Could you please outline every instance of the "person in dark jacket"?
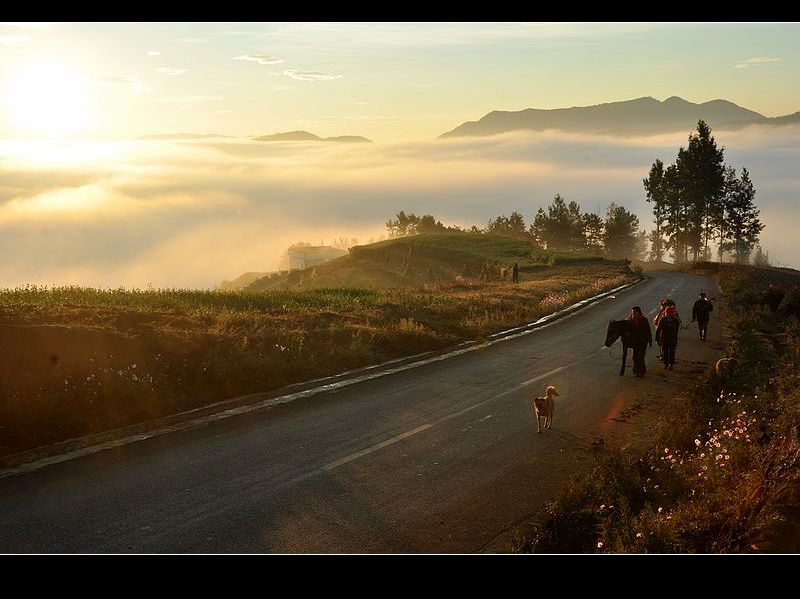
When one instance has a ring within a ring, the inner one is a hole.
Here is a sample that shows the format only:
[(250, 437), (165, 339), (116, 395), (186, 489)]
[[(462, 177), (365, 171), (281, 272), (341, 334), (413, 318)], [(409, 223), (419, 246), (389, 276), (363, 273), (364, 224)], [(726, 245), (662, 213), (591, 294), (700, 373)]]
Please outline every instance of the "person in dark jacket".
[(515, 283), (519, 283), (519, 267), (517, 263), (515, 262), (512, 266), (512, 282)]
[(631, 325), (631, 345), (633, 352), (633, 368), (634, 374), (638, 377), (644, 377), (646, 371), (645, 358), (646, 350), (648, 346), (652, 347), (652, 335), (649, 320), (643, 315), (640, 306), (633, 306), (629, 318)]
[(705, 293), (701, 291), (700, 293), (700, 297), (694, 304), (692, 312), (692, 322), (698, 321), (700, 340), (702, 341), (706, 341), (707, 330), (710, 317), (710, 312), (713, 311), (713, 305), (706, 297)]
[(659, 321), (655, 336), (658, 344), (662, 347), (664, 367), (673, 370), (673, 366), (675, 362), (675, 355), (677, 343), (678, 333), (680, 326), (680, 320), (677, 314), (677, 309), (673, 306), (668, 306), (665, 314)]

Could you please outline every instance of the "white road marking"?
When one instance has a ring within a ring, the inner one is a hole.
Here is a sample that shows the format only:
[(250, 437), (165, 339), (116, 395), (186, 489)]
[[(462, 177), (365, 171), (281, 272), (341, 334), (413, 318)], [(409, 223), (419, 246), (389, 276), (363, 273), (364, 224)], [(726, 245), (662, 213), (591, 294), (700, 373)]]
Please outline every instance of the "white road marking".
[(321, 471), (329, 471), (342, 465), (349, 462), (374, 452), (432, 427), (434, 424), (426, 424), (391, 438), (360, 451), (354, 453), (322, 467)]

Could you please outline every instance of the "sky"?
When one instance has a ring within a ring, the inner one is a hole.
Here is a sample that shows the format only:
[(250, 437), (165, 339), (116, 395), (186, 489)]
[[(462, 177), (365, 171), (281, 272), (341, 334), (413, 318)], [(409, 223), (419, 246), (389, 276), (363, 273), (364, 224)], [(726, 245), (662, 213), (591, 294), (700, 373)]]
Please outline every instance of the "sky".
[[(770, 117), (800, 111), (800, 23), (81, 23), (0, 23), (0, 253), (0, 288), (24, 283), (208, 288), (246, 272), (275, 270), (286, 247), (295, 241), (328, 242), (343, 235), (365, 243), (386, 234), (385, 222), (399, 211), (432, 214), (445, 223), (483, 226), (490, 218), (517, 210), (528, 220), (557, 193), (600, 215), (613, 200), (638, 214), (643, 228), (652, 227), (641, 181), (656, 158), (671, 164), (688, 131), (636, 138), (522, 132), (484, 138), (435, 140), (441, 134), (491, 111), (580, 106), (651, 96), (662, 101), (673, 94), (696, 103), (722, 98)], [(766, 226), (761, 239), (773, 262), (800, 268), (793, 241), (800, 222), (796, 215), (800, 130), (751, 127), (737, 131), (713, 131), (729, 165), (749, 169)], [(322, 136), (359, 135), (373, 139), (373, 145), (252, 142), (253, 136), (300, 129)], [(139, 140), (141, 136), (182, 133), (232, 136), (190, 141)]]
[[(647, 96), (662, 100), (673, 95), (698, 103), (721, 97), (771, 117), (800, 111), (800, 78), (798, 74), (800, 23), (721, 24), (641, 23), (68, 23), (0, 24), (0, 95), (12, 109), (4, 111), (0, 131), (5, 137), (58, 134), (104, 139), (186, 131), (246, 137), (303, 128), (323, 136), (362, 135), (381, 142), (431, 139), (467, 120), (475, 120), (491, 110), (582, 106)], [(68, 107), (55, 110), (50, 106), (58, 97)], [(42, 93), (49, 98), (31, 103), (29, 95)], [(60, 126), (41, 113), (60, 115)]]

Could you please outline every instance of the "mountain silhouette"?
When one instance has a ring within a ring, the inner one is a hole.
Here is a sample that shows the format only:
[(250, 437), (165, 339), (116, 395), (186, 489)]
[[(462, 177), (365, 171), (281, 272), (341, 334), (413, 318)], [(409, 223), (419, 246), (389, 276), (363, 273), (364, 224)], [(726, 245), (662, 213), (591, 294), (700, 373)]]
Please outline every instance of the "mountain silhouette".
[(340, 136), (323, 138), (304, 130), (292, 131), (272, 134), (253, 138), (256, 141), (321, 141), (344, 142), (372, 142), (368, 139), (360, 136)]
[(784, 124), (800, 122), (800, 113), (780, 117), (770, 118), (726, 100), (718, 99), (699, 104), (693, 103), (676, 96), (672, 96), (663, 101), (648, 97), (583, 107), (575, 107), (545, 110), (530, 108), (518, 111), (492, 111), (477, 121), (468, 121), (443, 134), (438, 138), (493, 135), (510, 131), (556, 129), (569, 132), (604, 134), (648, 134), (680, 130), (692, 130), (701, 118), (713, 128), (736, 128), (751, 124)]

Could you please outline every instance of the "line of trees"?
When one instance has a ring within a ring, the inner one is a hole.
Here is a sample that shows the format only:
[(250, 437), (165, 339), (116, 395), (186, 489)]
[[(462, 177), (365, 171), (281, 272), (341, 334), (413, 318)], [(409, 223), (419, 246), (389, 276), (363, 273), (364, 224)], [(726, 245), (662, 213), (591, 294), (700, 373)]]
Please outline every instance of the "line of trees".
[(647, 179), (643, 179), (647, 200), (652, 206), (655, 227), (650, 234), (651, 258), (661, 260), (668, 251), (676, 262), (710, 260), (709, 242), (716, 241), (718, 249), (718, 260), (722, 261), (724, 252), (731, 252), (736, 262), (747, 262), (764, 227), (758, 218), (759, 212), (755, 205), (755, 189), (745, 167), (739, 177), (734, 168), (724, 163), (724, 148), (718, 148), (708, 125), (700, 119), (696, 131), (689, 135), (688, 148), (680, 147), (675, 163), (666, 167), (658, 158), (652, 165)]
[(466, 229), (456, 226), (446, 226), (430, 215), (418, 216), (401, 211), (396, 214), (396, 218), (385, 222), (391, 238), (420, 233), (431, 233), (453, 231), (501, 235), (525, 240), (541, 249), (582, 252), (607, 255), (613, 257), (643, 257), (647, 249), (647, 237), (645, 231), (639, 231), (639, 217), (613, 202), (608, 207), (605, 218), (595, 213), (582, 212), (579, 204), (574, 201), (568, 202), (557, 193), (547, 209), (539, 208), (532, 223), (526, 224), (523, 215), (515, 211), (510, 216), (502, 215), (492, 218), (484, 228), (473, 227)]

